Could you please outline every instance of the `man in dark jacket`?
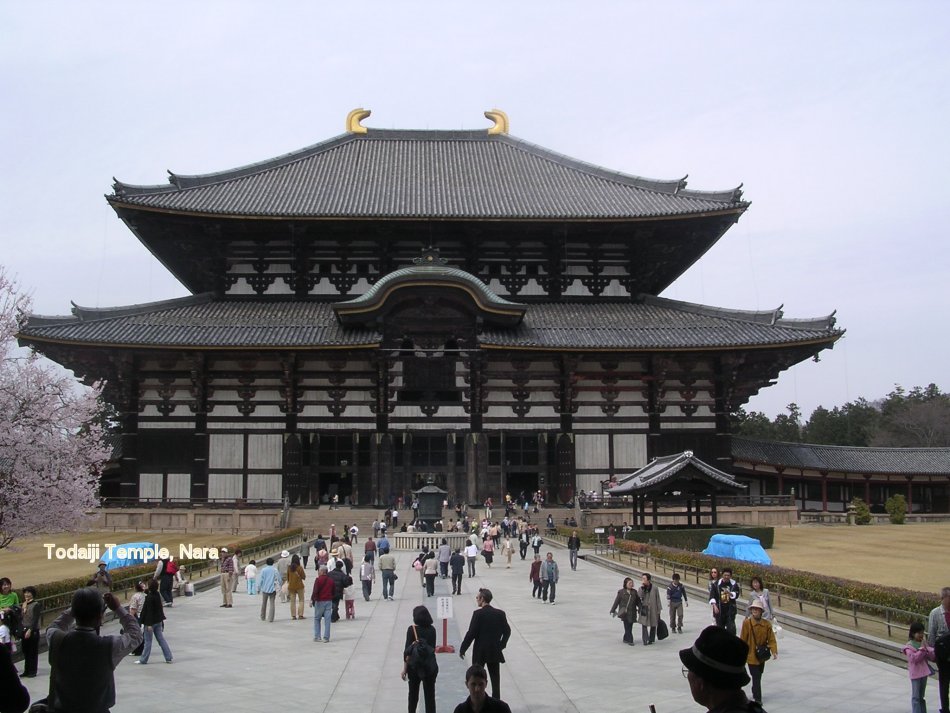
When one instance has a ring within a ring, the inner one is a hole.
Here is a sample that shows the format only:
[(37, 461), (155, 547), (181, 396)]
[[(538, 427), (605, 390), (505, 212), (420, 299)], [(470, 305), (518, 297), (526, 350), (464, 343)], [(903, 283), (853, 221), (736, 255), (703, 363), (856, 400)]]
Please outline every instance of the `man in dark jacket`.
[(466, 562), (465, 558), (461, 553), (459, 548), (456, 548), (450, 558), (449, 563), (451, 574), (453, 594), (461, 594), (462, 581)]
[[(142, 642), (143, 634), (137, 621), (111, 593), (101, 594), (91, 587), (74, 592), (70, 609), (62, 613), (46, 631), (51, 671), (48, 704), (52, 710), (108, 711), (115, 703), (115, 686), (113, 672), (118, 663)], [(101, 622), (103, 603), (116, 614), (121, 623), (123, 633), (118, 636), (100, 636), (95, 632)]]
[(721, 578), (710, 588), (710, 600), (717, 625), (736, 635), (736, 627), (735, 620), (737, 613), (737, 601), (741, 593), (741, 587), (732, 577), (731, 568), (723, 568)]
[(328, 574), (334, 583), (333, 607), (331, 621), (336, 623), (339, 619), (339, 604), (343, 596), (343, 590), (353, 583), (352, 577), (344, 572), (344, 564), (342, 560), (337, 559), (334, 571)]
[(492, 595), (490, 590), (483, 588), (478, 591), (476, 598), (478, 608), (473, 613), (468, 631), (463, 639), (459, 653), (463, 659), (467, 650), (474, 642), (472, 663), (482, 665), (487, 668), (491, 682), (493, 698), (500, 699), (500, 664), (505, 662), (503, 651), (511, 635), (511, 629), (504, 611), (491, 607)]
[(576, 571), (577, 567), (578, 555), (579, 550), (581, 547), (581, 541), (575, 529), (567, 541), (567, 546), (569, 551), (570, 563), (571, 569)]

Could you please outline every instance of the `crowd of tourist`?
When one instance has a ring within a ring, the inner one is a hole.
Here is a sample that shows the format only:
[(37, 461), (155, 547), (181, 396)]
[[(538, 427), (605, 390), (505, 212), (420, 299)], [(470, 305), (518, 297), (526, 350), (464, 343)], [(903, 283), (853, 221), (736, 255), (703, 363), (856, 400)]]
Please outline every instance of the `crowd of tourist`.
[[(51, 676), (47, 710), (107, 710), (115, 701), (113, 670), (125, 655), (134, 655), (138, 664), (149, 664), (153, 642), (157, 642), (167, 664), (174, 660), (165, 632), (166, 608), (173, 605), (173, 584), (181, 578), (171, 559), (158, 561), (153, 576), (137, 583), (126, 610), (111, 593), (112, 580), (103, 562), (71, 604), (46, 630)], [(392, 601), (398, 576), (384, 520), (377, 520), (362, 547), (362, 558), (354, 563), (359, 530), (356, 524), (306, 541), (259, 566), (254, 559), (242, 567), (241, 551), (220, 550), (221, 608), (231, 608), (240, 573), (246, 578), (246, 595), (261, 597), (260, 620), (273, 623), (277, 600), (289, 604), (291, 620), (304, 620), (308, 586), (314, 643), (330, 643), (332, 626), (341, 619), (340, 602), (347, 618), (355, 617), (355, 600), (361, 592), (364, 601), (372, 600), (377, 574), (382, 580), (382, 600)], [(728, 566), (710, 570), (706, 591), (707, 608), (699, 623), (706, 625), (693, 645), (679, 653), (695, 701), (716, 712), (761, 711), (766, 662), (779, 659), (775, 610), (762, 576), (750, 577), (747, 594)], [(544, 543), (540, 528), (517, 516), (493, 522), (490, 502), (483, 518), (471, 522), (465, 512), (453, 530), (469, 532), (464, 548), (451, 546), (445, 537), (434, 549), (424, 548), (412, 562), (425, 596), (434, 597), (436, 579), (451, 579), (452, 595), (461, 595), (466, 564), (471, 578), (479, 557), (490, 568), (497, 550), (510, 568), (516, 541), (523, 561), (529, 546), (535, 550), (528, 571), (532, 599), (554, 606), (561, 572), (553, 552), (539, 553)], [(468, 697), (455, 711), (509, 710), (500, 699), (500, 666), (511, 631), (505, 612), (492, 606), (492, 591), (481, 587), (476, 594), (477, 606), (458, 652), (463, 658), (471, 648), (474, 664), (465, 674)], [(633, 625), (639, 623), (644, 647), (682, 631), (689, 596), (679, 574), (674, 574), (663, 592), (646, 571), (639, 578), (625, 577), (608, 612), (623, 623), (622, 643), (635, 647)], [(0, 711), (25, 709), (12, 656), (18, 644), (23, 649), (23, 678), (37, 676), (41, 607), (35, 587), (24, 587), (21, 598), (7, 577), (0, 579)], [(950, 668), (950, 586), (926, 621), (911, 624), (903, 651), (908, 661), (912, 713), (926, 713), (926, 681), (936, 672), (942, 711), (946, 711)], [(435, 713), (435, 687), (439, 669), (434, 654), (436, 635), (430, 608), (416, 605), (405, 637), (402, 676), (408, 683), (409, 713), (416, 710), (421, 692), (427, 713)], [(112, 610), (122, 626), (119, 635), (100, 636), (99, 629), (105, 609)], [(575, 530), (567, 541), (571, 571), (575, 571), (582, 543)], [(740, 602), (744, 602), (746, 615), (737, 629)], [(306, 563), (312, 559), (315, 575), (308, 580)], [(751, 684), (751, 700), (741, 690)], [(485, 694), (490, 680), (491, 698)]]

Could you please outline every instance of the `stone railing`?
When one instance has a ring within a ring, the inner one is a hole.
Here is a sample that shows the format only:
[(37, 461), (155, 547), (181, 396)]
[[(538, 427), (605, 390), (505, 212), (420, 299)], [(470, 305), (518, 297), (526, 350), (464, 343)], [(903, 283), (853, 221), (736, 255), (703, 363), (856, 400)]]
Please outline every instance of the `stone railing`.
[(452, 550), (465, 547), (468, 543), (468, 536), (462, 533), (453, 532), (449, 533), (405, 533), (400, 532), (387, 535), (392, 549), (420, 552), (426, 547), (435, 551), (441, 544), (442, 540), (446, 539)]

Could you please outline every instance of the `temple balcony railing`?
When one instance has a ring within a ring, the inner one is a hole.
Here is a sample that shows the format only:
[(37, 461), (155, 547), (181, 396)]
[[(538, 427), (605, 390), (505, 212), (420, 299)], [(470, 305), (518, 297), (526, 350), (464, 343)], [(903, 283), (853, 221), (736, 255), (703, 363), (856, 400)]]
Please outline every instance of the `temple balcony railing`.
[[(718, 507), (787, 507), (795, 504), (794, 495), (739, 495), (737, 496), (718, 496), (716, 502)], [(607, 495), (602, 497), (579, 497), (577, 502), (580, 510), (609, 509), (632, 509), (637, 499), (633, 496), (613, 496)], [(657, 505), (660, 509), (665, 506), (682, 508), (683, 500), (675, 501), (658, 500)], [(708, 502), (709, 497), (703, 497), (702, 500)]]
[(272, 499), (251, 499), (243, 498), (233, 499), (211, 498), (149, 498), (127, 497), (104, 497), (101, 502), (101, 506), (105, 508), (176, 508), (259, 509), (265, 509), (282, 508), (283, 502), (280, 498)]

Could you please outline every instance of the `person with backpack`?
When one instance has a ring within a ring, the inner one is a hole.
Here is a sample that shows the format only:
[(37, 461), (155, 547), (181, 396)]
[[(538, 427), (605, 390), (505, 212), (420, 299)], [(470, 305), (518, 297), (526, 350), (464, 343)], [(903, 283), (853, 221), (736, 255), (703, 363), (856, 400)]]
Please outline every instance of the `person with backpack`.
[(436, 713), (435, 684), (439, 669), (436, 659), (435, 650), (437, 636), (432, 617), (427, 607), (420, 605), (413, 608), (413, 625), (407, 628), (406, 643), (404, 649), (404, 666), (401, 674), (402, 680), (408, 680), (409, 687), (408, 700), (408, 713), (415, 713), (418, 704), (420, 683), (422, 687), (426, 713)]
[(943, 713), (950, 711), (950, 703), (948, 703), (948, 689), (950, 689), (950, 587), (943, 587), (941, 591), (941, 603), (931, 611), (928, 617), (927, 638), (929, 647), (934, 647), (938, 672), (938, 685), (940, 709)]
[(334, 590), (331, 620), (333, 622), (339, 621), (339, 604), (342, 599), (345, 588), (352, 585), (353, 581), (351, 577), (344, 571), (344, 565), (343, 561), (338, 559), (335, 564), (335, 568), (327, 575), (334, 581)]

